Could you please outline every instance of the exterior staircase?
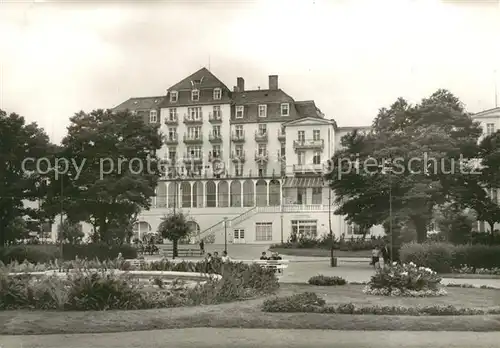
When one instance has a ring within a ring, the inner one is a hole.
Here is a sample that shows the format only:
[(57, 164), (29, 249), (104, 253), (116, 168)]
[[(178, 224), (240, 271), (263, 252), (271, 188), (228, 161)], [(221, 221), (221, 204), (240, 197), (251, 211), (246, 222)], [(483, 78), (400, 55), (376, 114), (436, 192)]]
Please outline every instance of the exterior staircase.
[[(257, 212), (256, 207), (253, 207), (248, 210), (237, 216), (227, 221), (227, 226), (234, 227), (238, 225), (255, 214)], [(210, 234), (215, 233), (224, 228), (225, 220), (222, 220), (204, 230), (197, 234), (194, 238), (198, 241), (203, 237)]]

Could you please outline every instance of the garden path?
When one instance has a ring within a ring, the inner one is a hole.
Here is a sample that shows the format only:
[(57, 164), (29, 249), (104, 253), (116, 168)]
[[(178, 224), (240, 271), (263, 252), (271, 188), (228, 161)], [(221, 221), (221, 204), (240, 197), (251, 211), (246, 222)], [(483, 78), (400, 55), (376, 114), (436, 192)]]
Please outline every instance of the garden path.
[(5, 348), (67, 348), (69, 339), (73, 348), (123, 348), (126, 341), (126, 347), (157, 348), (164, 347), (191, 348), (214, 347), (225, 348), (244, 347), (264, 347), (268, 346), (288, 348), (299, 347), (321, 348), (326, 347), (346, 348), (357, 347), (386, 348), (425, 348), (429, 347), (438, 348), (452, 347), (457, 348), (489, 348), (498, 347), (499, 333), (453, 332), (361, 331), (305, 330), (235, 329), (214, 329), (199, 328), (195, 329), (167, 330), (97, 334), (52, 335), (36, 336), (0, 336), (0, 347)]

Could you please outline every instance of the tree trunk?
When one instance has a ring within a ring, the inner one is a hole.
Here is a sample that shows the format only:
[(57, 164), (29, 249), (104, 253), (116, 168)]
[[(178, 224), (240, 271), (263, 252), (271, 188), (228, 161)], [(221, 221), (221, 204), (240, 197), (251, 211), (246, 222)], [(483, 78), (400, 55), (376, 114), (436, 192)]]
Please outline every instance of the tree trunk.
[(424, 219), (418, 216), (413, 216), (412, 215), (411, 220), (415, 228), (417, 235), (417, 241), (418, 243), (422, 243), (426, 241), (427, 237), (427, 223), (426, 219)]
[(1, 222), (0, 225), (0, 247), (4, 247), (5, 245), (5, 229), (3, 224)]
[(177, 256), (178, 258), (178, 241), (179, 240), (175, 239), (172, 241), (173, 245), (173, 258), (174, 260)]
[(494, 243), (494, 229), (495, 221), (490, 221), (492, 222), (488, 222), (488, 223), (490, 227), (490, 245), (493, 245)]

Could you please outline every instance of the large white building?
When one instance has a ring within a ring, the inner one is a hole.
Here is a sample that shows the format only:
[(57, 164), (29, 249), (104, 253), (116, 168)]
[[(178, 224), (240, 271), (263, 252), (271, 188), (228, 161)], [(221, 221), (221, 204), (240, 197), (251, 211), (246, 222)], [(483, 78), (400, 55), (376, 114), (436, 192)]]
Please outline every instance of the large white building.
[[(168, 89), (167, 96), (132, 98), (117, 106), (115, 110), (130, 110), (143, 116), (146, 122), (158, 123), (166, 141), (159, 154), (165, 161), (167, 170), (161, 179), (151, 209), (142, 213), (136, 226), (137, 237), (156, 231), (163, 216), (175, 209), (182, 210), (193, 219), (192, 227), (197, 237), (215, 236), (216, 243), (224, 243), (225, 225), (229, 243), (275, 243), (287, 240), (293, 230), (318, 236), (328, 232), (330, 216), (332, 232), (337, 236), (356, 237), (357, 227), (346, 223), (343, 217), (334, 215), (333, 194), (322, 180), (322, 171), (327, 160), (339, 149), (341, 137), (355, 129), (368, 131), (370, 127), (338, 127), (334, 120), (327, 120), (313, 101), (296, 101), (279, 88), (278, 76), (270, 75), (268, 89), (246, 90), (244, 79), (238, 76), (236, 86), (231, 90), (208, 70), (203, 68)], [(485, 136), (500, 129), (500, 106), (474, 114), (473, 119), (480, 122)], [(42, 228), (45, 237), (55, 240), (60, 217), (56, 217), (56, 223)], [(382, 226), (375, 226), (370, 231), (370, 235), (383, 235)], [(484, 222), (478, 222), (478, 231), (486, 231), (489, 227)], [(91, 233), (91, 225), (81, 224), (85, 234)], [(491, 190), (492, 197), (498, 197), (497, 190)]]
[[(485, 136), (491, 135), (500, 129), (500, 107), (496, 107), (491, 109), (485, 110), (475, 114), (471, 117), (476, 121), (479, 122), (483, 131), (483, 135), (480, 139)], [(489, 226), (486, 222), (482, 221), (477, 221), (477, 231), (481, 232), (485, 232), (490, 230)], [(499, 193), (497, 189), (489, 189), (489, 194), (492, 199), (498, 203), (499, 201)], [(496, 227), (497, 229), (500, 225)]]
[[(163, 216), (174, 209), (181, 209), (194, 220), (192, 225), (196, 239), (213, 235), (217, 243), (223, 243), (227, 233), (228, 243), (265, 243), (286, 241), (293, 230), (315, 236), (328, 233), (331, 218), (331, 227), (336, 236), (354, 236), (357, 230), (354, 226), (349, 226), (341, 216), (332, 215), (335, 208), (330, 190), (322, 179), (324, 166), (340, 145), (340, 137), (354, 128), (338, 128), (334, 120), (327, 120), (313, 101), (296, 101), (281, 89), (276, 75), (270, 75), (268, 89), (246, 90), (244, 78), (238, 76), (236, 86), (231, 90), (207, 69), (203, 68), (169, 88), (166, 97), (131, 98), (118, 106), (114, 110), (129, 110), (144, 115), (146, 122), (159, 123), (166, 142), (159, 154), (165, 161), (165, 173), (158, 186), (150, 211), (143, 211), (136, 229), (138, 236), (157, 230)], [(382, 227), (373, 227), (371, 234), (382, 234)]]

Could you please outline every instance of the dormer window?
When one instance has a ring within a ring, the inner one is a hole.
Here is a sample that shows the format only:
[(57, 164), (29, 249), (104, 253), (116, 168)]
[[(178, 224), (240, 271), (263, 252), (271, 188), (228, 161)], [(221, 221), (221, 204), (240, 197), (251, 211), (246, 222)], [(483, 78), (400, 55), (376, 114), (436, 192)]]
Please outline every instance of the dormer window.
[(213, 99), (216, 100), (220, 100), (222, 95), (222, 91), (221, 88), (215, 88), (213, 92)]
[(149, 118), (149, 122), (152, 123), (157, 123), (157, 111), (155, 110), (151, 110), (150, 113)]
[(171, 91), (170, 94), (170, 102), (173, 103), (177, 102), (178, 98), (178, 92), (176, 91)]
[(285, 103), (281, 104), (281, 116), (289, 116), (289, 105), (288, 103)]
[(238, 119), (239, 119), (243, 118), (244, 110), (244, 106), (236, 106), (236, 113), (235, 117)]
[(266, 117), (267, 115), (267, 105), (259, 105), (258, 112), (258, 116), (261, 117)]
[(195, 89), (191, 91), (191, 97), (192, 101), (199, 101), (199, 90), (197, 89)]

